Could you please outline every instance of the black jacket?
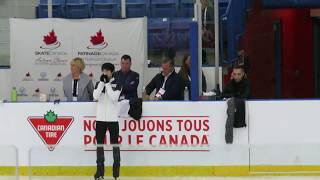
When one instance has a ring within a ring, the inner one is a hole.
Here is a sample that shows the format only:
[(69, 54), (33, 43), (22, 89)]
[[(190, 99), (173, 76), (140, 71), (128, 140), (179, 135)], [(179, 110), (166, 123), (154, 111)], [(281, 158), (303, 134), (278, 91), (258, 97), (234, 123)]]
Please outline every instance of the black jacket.
[(139, 84), (139, 74), (135, 72), (130, 70), (127, 74), (124, 74), (121, 70), (114, 72), (114, 77), (118, 84), (121, 84), (123, 88), (121, 93), (120, 96), (125, 96), (125, 100), (126, 99), (138, 98), (137, 92), (137, 88)]
[(133, 98), (135, 99), (130, 99), (129, 103), (130, 107), (129, 111), (128, 112), (128, 113), (132, 118), (136, 120), (140, 120), (142, 116), (142, 98)]
[[(173, 71), (166, 81), (164, 89), (165, 89), (165, 92), (163, 96), (162, 95), (162, 100), (183, 100), (184, 98), (184, 82), (182, 78), (174, 71)], [(156, 94), (162, 86), (164, 82), (164, 77), (161, 72), (156, 75), (146, 87), (145, 90), (146, 90), (146, 94), (149, 95), (156, 89)]]
[(229, 81), (223, 90), (222, 95), (222, 97), (227, 98), (233, 97), (247, 99), (250, 97), (250, 84), (248, 79), (246, 77), (239, 82), (237, 84), (237, 82), (233, 80)]

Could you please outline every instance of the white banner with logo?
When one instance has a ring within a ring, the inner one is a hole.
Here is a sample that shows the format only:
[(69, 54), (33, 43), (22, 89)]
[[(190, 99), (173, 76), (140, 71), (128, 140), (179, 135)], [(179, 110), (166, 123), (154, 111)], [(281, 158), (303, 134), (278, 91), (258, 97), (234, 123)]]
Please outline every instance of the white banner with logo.
[[(70, 61), (76, 57), (80, 57), (84, 59), (86, 64), (85, 73), (88, 74), (94, 83), (99, 80), (101, 72), (101, 63), (110, 62), (114, 64), (118, 71), (120, 68), (120, 59), (122, 55), (127, 54), (131, 56), (132, 60), (132, 69), (137, 72), (143, 77), (143, 71), (144, 63), (147, 58), (146, 18), (137, 18), (121, 20), (101, 19), (76, 20), (58, 19), (10, 19), (10, 53), (12, 73), (12, 84), (18, 89), (18, 95), (20, 100), (38, 100), (39, 92), (47, 94), (53, 99), (55, 99), (63, 97), (62, 84), (63, 77), (70, 73)], [(141, 92), (142, 83), (139, 84), (139, 91)]]
[[(239, 149), (234, 149), (234, 154), (232, 149), (224, 150), (219, 149), (219, 145), (225, 146), (224, 134), (225, 132), (226, 110), (226, 102), (147, 102), (143, 104), (143, 118), (139, 121), (128, 118), (120, 119), (120, 136), (122, 161), (122, 165), (136, 165), (140, 166), (155, 165), (202, 165), (227, 164), (244, 164), (246, 161), (246, 157), (232, 157), (239, 153)], [(19, 152), (19, 162), (21, 166), (27, 165), (29, 155), (32, 154), (31, 161), (35, 163), (35, 158), (39, 164), (32, 165), (52, 165), (49, 159), (54, 158), (57, 165), (74, 165), (80, 161), (80, 165), (94, 165), (95, 161), (95, 125), (96, 103), (92, 102), (84, 103), (62, 103), (58, 104), (48, 103), (6, 103), (1, 105), (0, 110), (1, 119), (0, 120), (0, 131), (2, 139), (0, 145), (13, 145), (17, 147)], [(234, 144), (248, 144), (248, 128), (234, 129)], [(107, 155), (108, 163), (111, 163), (110, 159), (112, 156), (108, 150)], [(110, 144), (108, 132), (106, 144)], [(78, 148), (78, 149), (70, 151), (70, 146)], [(58, 156), (53, 155), (57, 152), (64, 152)], [(87, 153), (91, 158), (88, 158), (83, 152)], [(229, 160), (223, 157), (227, 154)]]

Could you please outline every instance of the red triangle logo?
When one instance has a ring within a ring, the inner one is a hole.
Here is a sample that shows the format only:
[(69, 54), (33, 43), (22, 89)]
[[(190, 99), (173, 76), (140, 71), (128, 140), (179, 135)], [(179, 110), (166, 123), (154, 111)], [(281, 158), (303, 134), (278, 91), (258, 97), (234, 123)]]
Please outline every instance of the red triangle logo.
[(50, 110), (48, 113), (43, 116), (32, 116), (28, 117), (28, 121), (31, 125), (35, 131), (50, 151), (53, 151), (54, 149), (58, 144), (73, 122), (74, 118), (71, 116), (60, 116), (58, 117), (54, 112)]

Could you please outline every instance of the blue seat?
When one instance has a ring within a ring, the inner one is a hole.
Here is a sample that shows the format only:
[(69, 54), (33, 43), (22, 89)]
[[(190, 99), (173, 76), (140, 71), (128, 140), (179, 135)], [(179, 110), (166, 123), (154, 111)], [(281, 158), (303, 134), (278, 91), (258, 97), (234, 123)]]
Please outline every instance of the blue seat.
[(94, 0), (93, 5), (93, 17), (96, 18), (120, 18), (121, 16), (120, 5), (121, 7), (121, 1), (117, 0)]
[(278, 8), (293, 7), (297, 7), (298, 1), (299, 0), (279, 0), (281, 1), (277, 0), (262, 0), (262, 6), (265, 8)]
[(92, 0), (66, 0), (66, 18), (74, 19), (78, 19), (89, 18), (91, 17), (91, 10)]
[[(57, 18), (63, 18), (64, 16), (65, 0), (52, 0), (52, 17)], [(39, 4), (36, 8), (36, 17), (39, 18), (48, 18), (48, 5), (47, 0), (40, 0)]]
[(126, 17), (130, 18), (137, 17), (141, 17), (148, 16), (149, 14), (150, 3), (149, 0), (126, 0)]
[(219, 17), (220, 17), (224, 14), (226, 13), (228, 7), (229, 1), (230, 0), (219, 0)]
[(302, 7), (311, 8), (315, 8), (320, 7), (320, 1), (318, 0), (279, 0), (262, 0), (262, 4), (264, 8), (298, 8)]
[(189, 45), (189, 35), (190, 25), (193, 21), (192, 18), (174, 18), (176, 19), (172, 19), (170, 24), (171, 24), (170, 36), (169, 47), (178, 50), (184, 49), (188, 49)]
[(195, 0), (180, 0), (179, 9), (179, 16), (182, 17), (186, 17), (184, 18), (190, 17), (194, 17), (194, 6)]
[(178, 7), (178, 0), (151, 0), (150, 3), (150, 7), (151, 17), (158, 18), (166, 18), (177, 17)]
[(252, 0), (246, 0), (245, 3), (246, 9), (251, 9), (252, 7)]
[(318, 7), (319, 9), (320, 5), (320, 1), (318, 0), (298, 0), (298, 7), (301, 7), (314, 8)]
[(149, 49), (163, 49), (168, 47), (169, 35), (169, 30), (170, 26), (169, 19), (163, 18), (148, 18), (148, 45)]

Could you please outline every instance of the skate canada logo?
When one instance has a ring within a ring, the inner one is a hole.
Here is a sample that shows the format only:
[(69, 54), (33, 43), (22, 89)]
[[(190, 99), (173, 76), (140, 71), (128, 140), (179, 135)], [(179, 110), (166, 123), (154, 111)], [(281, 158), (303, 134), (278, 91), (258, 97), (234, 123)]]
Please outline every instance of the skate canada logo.
[(75, 119), (71, 116), (59, 116), (52, 111), (50, 110), (43, 116), (30, 116), (28, 117), (28, 121), (43, 142), (47, 146), (50, 151), (53, 151), (54, 149), (59, 143)]
[(102, 32), (100, 28), (99, 32), (95, 33), (97, 34), (93, 36), (91, 36), (91, 41), (90, 39), (91, 45), (87, 46), (87, 49), (96, 49), (101, 50), (107, 47), (108, 45), (108, 44), (105, 40)]
[(49, 80), (47, 76), (47, 73), (46, 72), (42, 72), (38, 75), (40, 75), (40, 79), (39, 77), (38, 81), (48, 81)]
[(35, 97), (39, 97), (40, 91), (39, 87), (38, 89), (37, 87), (34, 91), (33, 95), (31, 96)]
[(26, 88), (24, 87), (20, 87), (18, 93), (19, 91), (18, 96), (28, 96), (27, 91), (26, 93)]
[(23, 81), (33, 81), (34, 80), (31, 76), (30, 72), (28, 72), (25, 74), (25, 78), (24, 76)]
[(58, 40), (54, 30), (52, 28), (52, 31), (48, 33), (50, 34), (44, 36), (43, 39), (43, 41), (45, 44), (39, 47), (42, 49), (53, 50), (59, 48), (61, 44)]
[(96, 80), (93, 73), (91, 71), (89, 74), (89, 79), (93, 81), (94, 83)]
[(50, 90), (50, 92), (49, 96), (52, 97), (58, 97), (59, 96), (56, 91), (56, 88), (55, 87), (51, 87)]
[(110, 51), (108, 47), (112, 44), (110, 39), (108, 43), (106, 40), (103, 30), (99, 29), (89, 33), (88, 36), (88, 44), (87, 44), (83, 46), (83, 50), (77, 52), (78, 57), (83, 57), (87, 63), (86, 64), (90, 66), (100, 66), (102, 63), (107, 62), (113, 62), (117, 61), (118, 58), (120, 53), (117, 51)]
[(62, 73), (60, 71), (55, 78), (54, 81), (62, 81), (63, 80)]

